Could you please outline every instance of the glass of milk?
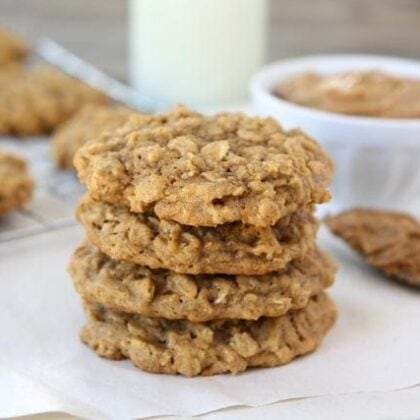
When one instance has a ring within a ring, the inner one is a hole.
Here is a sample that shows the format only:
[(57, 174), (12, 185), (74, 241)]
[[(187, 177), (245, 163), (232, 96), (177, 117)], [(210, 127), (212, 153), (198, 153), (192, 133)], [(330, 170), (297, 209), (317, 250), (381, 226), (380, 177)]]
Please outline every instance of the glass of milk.
[(209, 105), (238, 102), (246, 98), (250, 76), (264, 63), (267, 25), (267, 0), (131, 0), (129, 9), (130, 19), (130, 75), (132, 84), (142, 93), (158, 101), (170, 104), (180, 102), (190, 105)]

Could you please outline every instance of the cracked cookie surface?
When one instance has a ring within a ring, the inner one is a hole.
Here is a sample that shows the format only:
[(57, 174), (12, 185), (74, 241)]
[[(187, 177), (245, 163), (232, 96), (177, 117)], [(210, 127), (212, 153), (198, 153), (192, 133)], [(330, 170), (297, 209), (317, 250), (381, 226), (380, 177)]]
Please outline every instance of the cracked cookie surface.
[(86, 105), (72, 118), (59, 127), (54, 134), (52, 142), (52, 151), (53, 157), (58, 167), (65, 168), (72, 168), (74, 156), (78, 149), (88, 141), (99, 136), (106, 131), (115, 129), (124, 124), (124, 123), (134, 111), (122, 106), (94, 105)]
[(77, 209), (77, 216), (87, 232), (89, 240), (114, 259), (127, 261), (155, 268), (164, 268), (183, 273), (263, 274), (282, 269), (293, 259), (301, 258), (313, 247), (318, 224), (312, 213), (312, 209), (303, 209), (281, 219), (272, 227), (256, 227), (238, 222), (211, 227), (199, 227), (183, 225), (173, 221), (160, 220), (151, 212), (145, 214), (133, 213), (126, 208), (95, 201), (87, 195), (80, 202)]
[(420, 286), (420, 222), (407, 214), (386, 211), (363, 209), (353, 209), (327, 218), (326, 222), (333, 233), (340, 237), (363, 256), (368, 263), (392, 277), (413, 285)]
[(305, 308), (289, 312), (285, 315), (275, 318), (261, 318), (257, 321), (231, 320), (224, 320), (205, 323), (192, 323), (188, 321), (171, 321), (112, 311), (97, 304), (86, 304), (85, 308), (90, 320), (81, 332), (81, 340), (88, 345), (100, 356), (116, 360), (130, 358), (134, 365), (146, 371), (157, 373), (178, 374), (189, 376), (218, 374), (227, 372), (238, 373), (252, 367), (270, 367), (284, 364), (299, 356), (313, 351), (319, 344), (336, 319), (336, 310), (334, 304), (324, 292), (313, 297)]
[(0, 78), (0, 134), (23, 135), (34, 135), (48, 133), (75, 114), (83, 105), (91, 103), (104, 103), (108, 101), (104, 94), (76, 79), (60, 71), (48, 66), (40, 66), (27, 70), (23, 70), (7, 77)]
[(192, 112), (183, 107), (177, 107), (168, 114), (139, 116), (131, 119), (124, 127), (108, 137), (89, 142), (76, 153), (74, 162), (80, 179), (87, 187), (92, 197), (97, 200), (124, 206), (135, 212), (153, 211), (160, 219), (173, 220), (185, 225), (211, 226), (238, 221), (247, 224), (262, 226), (274, 225), (279, 219), (299, 208), (326, 201), (330, 198), (327, 189), (331, 179), (333, 167), (332, 162), (322, 148), (311, 138), (299, 130), (284, 131), (275, 120), (248, 117), (243, 114), (231, 114), (227, 113), (207, 116)]
[(1, 215), (11, 210), (19, 208), (31, 198), (34, 186), (34, 180), (28, 175), (27, 166), (25, 160), (14, 154), (0, 150), (0, 215)]
[(102, 253), (94, 246), (86, 243), (79, 247), (73, 255), (69, 268), (76, 290), (85, 300), (97, 302), (114, 309), (154, 317), (160, 317), (170, 319), (187, 319), (193, 322), (201, 322), (221, 318), (257, 319), (262, 316), (276, 317), (282, 315), (291, 309), (296, 309), (304, 307), (312, 295), (316, 294), (332, 284), (336, 269), (334, 264), (328, 256), (319, 250), (311, 251), (304, 259), (290, 263), (287, 269), (262, 276), (194, 275), (179, 274), (166, 270), (151, 270), (143, 266), (113, 260)]

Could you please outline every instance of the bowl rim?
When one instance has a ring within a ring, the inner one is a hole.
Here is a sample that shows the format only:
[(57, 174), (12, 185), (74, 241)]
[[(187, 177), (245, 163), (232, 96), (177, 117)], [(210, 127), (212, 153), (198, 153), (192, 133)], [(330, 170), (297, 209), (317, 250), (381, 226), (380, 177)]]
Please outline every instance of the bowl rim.
[(335, 61), (377, 61), (378, 68), (386, 62), (395, 65), (399, 65), (413, 68), (417, 66), (420, 74), (420, 60), (392, 56), (369, 54), (315, 54), (282, 59), (268, 64), (263, 67), (251, 78), (250, 85), (250, 91), (252, 95), (272, 104), (280, 105), (287, 108), (291, 111), (320, 120), (329, 121), (333, 120), (338, 123), (355, 124), (370, 127), (381, 125), (385, 128), (388, 127), (420, 128), (420, 118), (390, 118), (348, 115), (321, 110), (296, 104), (281, 98), (272, 93), (273, 82), (267, 87), (268, 79), (272, 79), (275, 74), (292, 65), (302, 65), (302, 72), (309, 61), (324, 63)]

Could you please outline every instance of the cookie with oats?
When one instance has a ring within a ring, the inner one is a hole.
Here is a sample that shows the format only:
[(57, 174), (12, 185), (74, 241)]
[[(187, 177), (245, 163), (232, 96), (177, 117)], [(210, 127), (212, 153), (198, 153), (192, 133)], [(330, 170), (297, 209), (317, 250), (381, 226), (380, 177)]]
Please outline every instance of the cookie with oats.
[(21, 77), (22, 73), (24, 72), (24, 68), (21, 63), (13, 62), (11, 63), (5, 64), (0, 66), (0, 89), (2, 89), (4, 84), (5, 85), (12, 83), (15, 77), (16, 78)]
[(229, 372), (238, 373), (252, 367), (270, 367), (282, 365), (297, 357), (313, 351), (320, 343), (336, 319), (336, 310), (334, 304), (324, 292), (311, 298), (306, 308), (289, 312), (281, 317), (271, 318), (263, 317), (256, 321), (232, 320), (223, 320), (204, 323), (194, 323), (183, 320), (172, 321), (113, 311), (98, 304), (86, 303), (85, 308), (89, 318), (87, 325), (81, 330), (81, 340), (91, 347), (99, 356), (115, 360), (129, 358), (135, 366), (149, 372), (171, 374), (180, 374), (191, 377), (199, 375), (206, 376)]
[(20, 61), (25, 58), (28, 52), (28, 49), (24, 42), (17, 35), (6, 29), (0, 27), (0, 65), (2, 66), (11, 63)]
[(124, 127), (108, 137), (89, 142), (77, 152), (74, 163), (80, 179), (87, 187), (92, 197), (97, 200), (124, 206), (135, 212), (153, 211), (160, 219), (172, 220), (182, 224), (200, 226), (213, 226), (237, 221), (261, 227), (273, 225), (280, 219), (300, 208), (327, 201), (329, 197), (328, 189), (333, 169), (332, 162), (321, 146), (300, 130), (285, 131), (275, 120), (247, 116), (243, 114), (225, 113), (209, 116), (199, 114), (182, 107), (178, 107), (166, 114), (134, 116)]
[(37, 135), (51, 132), (57, 126), (70, 118), (83, 106), (90, 103), (104, 103), (108, 101), (107, 97), (102, 93), (78, 80), (58, 70), (48, 66), (41, 66), (26, 70), (9, 76), (0, 78), (0, 135)]
[(367, 262), (391, 277), (414, 286), (420, 286), (420, 222), (416, 219), (407, 214), (387, 211), (367, 209), (353, 209), (328, 218), (326, 222), (333, 233), (340, 237), (364, 257)]
[(155, 268), (165, 268), (178, 272), (194, 274), (203, 273), (250, 274), (264, 274), (271, 271), (283, 269), (291, 260), (303, 257), (314, 245), (318, 224), (312, 213), (312, 209), (303, 209), (282, 218), (274, 226), (258, 227), (237, 222), (211, 227), (205, 227), (182, 225), (173, 221), (160, 220), (153, 212), (143, 213), (132, 213), (127, 208), (92, 200), (89, 196), (85, 196), (78, 205), (77, 216), (87, 232), (89, 240), (114, 259), (123, 260)]
[(12, 210), (22, 207), (25, 203), (29, 201), (32, 195), (34, 184), (33, 179), (29, 176), (25, 160), (14, 154), (0, 150), (0, 215)]
[(193, 322), (202, 322), (210, 320), (226, 318), (257, 319), (262, 316), (277, 317), (292, 309), (304, 308), (310, 297), (328, 287), (332, 284), (336, 269), (334, 264), (329, 257), (318, 249), (310, 252), (306, 257), (299, 261), (292, 261), (285, 270), (268, 274), (263, 276), (197, 275), (180, 274), (167, 270), (152, 270), (144, 266), (113, 260), (98, 250), (95, 246), (85, 243), (76, 250), (71, 260), (69, 268), (76, 290), (85, 300), (97, 302), (114, 309), (154, 317), (160, 317), (170, 319), (187, 319)]

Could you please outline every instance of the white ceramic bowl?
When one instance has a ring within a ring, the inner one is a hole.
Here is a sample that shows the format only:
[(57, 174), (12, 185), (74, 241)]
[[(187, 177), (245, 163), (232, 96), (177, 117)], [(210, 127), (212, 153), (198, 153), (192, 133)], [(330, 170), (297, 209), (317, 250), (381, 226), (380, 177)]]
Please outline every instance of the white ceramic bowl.
[(328, 210), (337, 210), (354, 206), (364, 206), (404, 210), (416, 213), (420, 211), (420, 119), (390, 119), (342, 115), (300, 106), (279, 98), (272, 93), (273, 88), (288, 77), (308, 71), (313, 71), (328, 74), (358, 69), (376, 69), (399, 75), (420, 78), (420, 62), (412, 60), (379, 56), (363, 55), (323, 55), (283, 60), (266, 66), (252, 79), (250, 88), (254, 106), (258, 114), (275, 118), (286, 128), (299, 127), (314, 137), (329, 151), (336, 163), (336, 173), (332, 188), (333, 200)]

